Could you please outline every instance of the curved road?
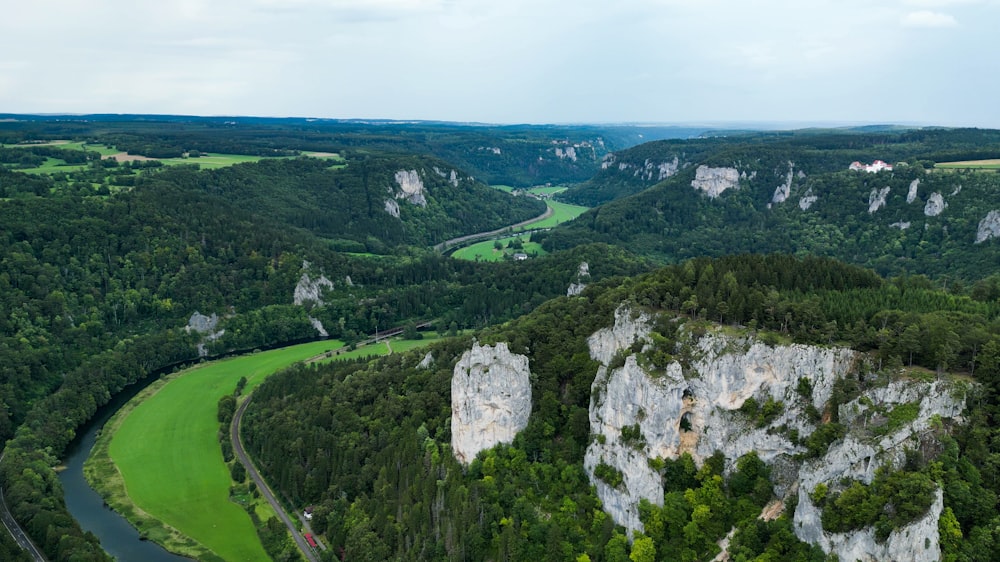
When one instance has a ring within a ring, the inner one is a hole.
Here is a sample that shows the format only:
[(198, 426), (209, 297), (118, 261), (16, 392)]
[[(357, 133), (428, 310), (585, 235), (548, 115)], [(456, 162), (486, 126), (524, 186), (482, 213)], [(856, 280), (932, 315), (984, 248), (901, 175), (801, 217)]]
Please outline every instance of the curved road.
[(491, 237), (519, 227), (526, 226), (541, 221), (550, 217), (554, 213), (554, 209), (550, 206), (546, 205), (546, 212), (537, 217), (498, 229), (490, 231), (471, 234), (451, 239), (434, 246), (435, 251), (443, 251), (451, 247), (468, 241)]
[[(18, 524), (8, 509), (2, 488), (0, 488), (0, 519), (9, 533), (23, 550), (27, 551), (34, 561), (39, 562), (46, 562), (47, 560), (42, 553)], [(0, 464), (3, 459), (3, 454), (0, 454)]]
[(243, 402), (235, 412), (231, 426), (231, 439), (236, 457), (243, 465), (261, 493), (274, 509), (277, 515), (287, 526), (299, 548), (310, 562), (320, 562), (314, 550), (306, 541), (262, 477), (259, 472), (246, 453), (239, 432), (242, 417), (252, 398), (252, 393)]

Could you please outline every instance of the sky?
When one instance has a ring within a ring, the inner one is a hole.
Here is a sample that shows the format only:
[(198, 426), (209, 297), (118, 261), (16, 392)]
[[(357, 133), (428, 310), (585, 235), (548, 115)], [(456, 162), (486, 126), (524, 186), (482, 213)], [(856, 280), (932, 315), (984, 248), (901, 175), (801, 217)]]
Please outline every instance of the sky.
[(0, 113), (126, 113), (467, 121), (493, 123), (721, 123), (858, 124), (862, 123), (1000, 127), (1000, 0), (88, 0), (5, 0), (0, 25)]

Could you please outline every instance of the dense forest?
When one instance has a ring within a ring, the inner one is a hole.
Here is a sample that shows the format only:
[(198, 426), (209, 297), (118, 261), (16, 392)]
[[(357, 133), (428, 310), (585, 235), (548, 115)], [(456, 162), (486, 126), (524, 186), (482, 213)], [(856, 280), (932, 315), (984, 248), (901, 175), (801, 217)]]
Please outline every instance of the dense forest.
[[(472, 343), (465, 337), (431, 347), (432, 366), (419, 367), (423, 353), (377, 360), (295, 368), (270, 379), (258, 390), (246, 421), (245, 437), (265, 472), (294, 505), (314, 505), (314, 525), (345, 559), (462, 559), (629, 560), (697, 560), (711, 557), (716, 541), (735, 526), (732, 553), (737, 559), (826, 560), (822, 552), (796, 540), (788, 515), (766, 523), (755, 518), (772, 496), (767, 467), (752, 454), (740, 459), (713, 458), (698, 469), (687, 456), (660, 467), (667, 490), (664, 507), (645, 506), (642, 513), (647, 532), (632, 541), (603, 513), (582, 469), (583, 453), (589, 439), (588, 406), (596, 365), (587, 354), (586, 337), (611, 322), (614, 310), (623, 302), (678, 315), (694, 327), (708, 318), (759, 330), (763, 337), (824, 345), (832, 341), (871, 352), (889, 372), (911, 364), (933, 369), (974, 370), (984, 392), (975, 395), (977, 414), (953, 439), (944, 435), (945, 451), (936, 458), (914, 459), (912, 465), (853, 495), (873, 494), (875, 499), (852, 505), (847, 495), (831, 509), (831, 530), (865, 518), (864, 507), (901, 502), (914, 488), (935, 481), (944, 488), (953, 533), (966, 539), (943, 543), (946, 560), (985, 560), (993, 544), (998, 487), (989, 442), (996, 438), (990, 422), (1000, 401), (994, 387), (1000, 375), (1000, 309), (994, 294), (997, 278), (983, 285), (979, 300), (930, 289), (924, 280), (883, 280), (873, 273), (826, 260), (744, 256), (715, 260), (699, 259), (626, 280), (599, 283), (578, 296), (557, 299), (516, 320), (480, 333), (481, 342), (503, 341), (530, 358), (533, 402), (530, 423), (511, 443), (483, 453), (465, 470), (450, 452), (450, 383), (456, 360)], [(868, 382), (846, 381), (834, 399), (846, 403)], [(835, 420), (809, 445), (823, 449), (838, 434)]]
[[(992, 417), (998, 413), (997, 314), (1000, 284), (996, 241), (972, 244), (981, 215), (996, 207), (997, 173), (928, 171), (934, 161), (996, 156), (994, 132), (944, 131), (746, 134), (690, 139), (706, 130), (633, 127), (466, 126), (457, 124), (119, 116), (72, 119), (15, 117), (0, 129), (0, 299), (0, 440), (6, 441), (0, 479), (11, 512), (52, 560), (104, 560), (108, 557), (68, 514), (53, 468), (80, 426), (125, 385), (199, 359), (199, 346), (213, 356), (317, 338), (314, 319), (333, 337), (356, 343), (379, 327), (428, 321), (441, 331), (475, 328), (480, 342), (505, 341), (531, 357), (536, 399), (531, 424), (511, 447), (499, 447), (463, 471), (448, 452), (448, 379), (467, 338), (437, 344), (431, 369), (416, 369), (417, 356), (296, 369), (263, 387), (247, 431), (267, 474), (289, 499), (317, 505), (319, 531), (350, 558), (389, 559), (411, 551), (423, 559), (540, 558), (638, 559), (644, 548), (661, 559), (702, 558), (720, 529), (737, 526), (733, 552), (746, 559), (765, 553), (785, 559), (822, 559), (821, 552), (796, 540), (787, 519), (758, 523), (744, 517), (770, 498), (765, 467), (753, 458), (715, 460), (699, 469), (683, 458), (661, 469), (675, 481), (670, 513), (645, 510), (648, 535), (631, 542), (601, 510), (580, 463), (588, 440), (587, 405), (595, 368), (583, 341), (624, 301), (700, 323), (712, 321), (795, 341), (845, 344), (870, 353), (887, 369), (913, 365), (941, 371), (967, 371), (984, 385), (969, 425), (955, 433), (940, 457), (915, 463), (910, 472), (941, 481), (962, 543), (943, 543), (955, 559), (981, 560), (994, 544), (995, 470)], [(618, 198), (551, 232), (534, 234), (553, 254), (524, 262), (466, 263), (437, 254), (428, 246), (453, 236), (496, 228), (542, 213), (543, 202), (490, 189), (482, 181), (519, 186), (585, 181), (596, 201)], [(118, 162), (95, 151), (40, 142), (67, 139), (150, 157), (186, 156), (192, 165), (206, 152), (260, 156), (260, 161), (211, 170), (150, 160)], [(712, 201), (690, 188), (700, 164), (737, 167), (748, 178)], [(184, 326), (194, 312), (219, 315), (227, 335), (208, 343)], [(907, 162), (889, 174), (846, 172), (845, 158)], [(304, 274), (329, 280), (318, 299), (295, 305), (293, 295)], [(922, 477), (888, 475), (876, 490), (851, 491), (855, 497), (881, 497)], [(674, 523), (706, 511), (716, 516), (681, 541)], [(788, 175), (794, 161), (789, 201), (773, 204), (773, 191)], [(800, 255), (706, 259), (698, 256), (774, 251)], [(831, 526), (869, 519), (847, 517), (830, 498)], [(890, 189), (883, 208), (868, 214), (870, 192)], [(0, 558), (16, 560), (21, 551), (3, 533)], [(677, 172), (660, 183), (660, 164), (678, 155)], [(801, 255), (820, 254), (875, 268), (875, 272)], [(938, 216), (924, 214), (933, 193), (948, 205)], [(557, 298), (581, 280), (592, 285), (581, 297)], [(807, 213), (796, 203), (811, 195), (819, 198)], [(335, 160), (302, 156), (310, 152), (337, 152)], [(681, 138), (615, 152), (656, 138)], [(675, 264), (650, 274), (651, 260)], [(909, 186), (919, 178), (916, 200), (907, 202)], [(589, 278), (579, 279), (580, 263), (589, 264)]]

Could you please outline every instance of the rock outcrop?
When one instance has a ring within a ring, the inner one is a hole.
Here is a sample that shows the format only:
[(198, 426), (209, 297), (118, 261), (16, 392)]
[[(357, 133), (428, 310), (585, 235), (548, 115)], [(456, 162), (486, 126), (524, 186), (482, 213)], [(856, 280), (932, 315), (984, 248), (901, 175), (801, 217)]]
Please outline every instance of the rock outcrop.
[(790, 161), (784, 183), (780, 185), (776, 188), (772, 197), (772, 203), (781, 203), (788, 199), (789, 196), (794, 175), (794, 163)]
[(734, 188), (739, 188), (740, 172), (734, 168), (715, 168), (704, 165), (700, 165), (696, 170), (696, 177), (691, 183), (692, 187), (703, 192), (710, 198), (716, 198), (727, 189)]
[(929, 197), (925, 205), (924, 214), (929, 217), (939, 216), (947, 206), (941, 193), (933, 192)]
[(395, 196), (396, 199), (404, 199), (413, 204), (421, 206), (426, 206), (425, 189), (424, 185), (417, 170), (400, 170), (395, 173), (394, 178), (400, 190)]
[(581, 262), (578, 267), (578, 270), (576, 280), (567, 287), (567, 296), (575, 296), (581, 294), (586, 287), (587, 283), (590, 279), (589, 266), (588, 262)]
[(400, 218), (400, 208), (398, 202), (394, 199), (386, 199), (384, 203), (385, 211), (395, 218)]
[(869, 203), (868, 214), (876, 213), (875, 212), (885, 205), (887, 196), (891, 190), (888, 186), (880, 190), (878, 189), (873, 189), (869, 196)]
[(827, 552), (835, 552), (843, 560), (859, 560), (870, 562), (886, 560), (909, 561), (937, 561), (940, 557), (938, 542), (938, 520), (943, 507), (941, 491), (937, 490), (934, 502), (925, 516), (893, 532), (886, 541), (876, 541), (874, 529), (868, 528), (852, 533), (829, 533), (822, 530), (821, 511), (811, 502), (810, 493), (820, 483), (835, 486), (844, 479), (858, 480), (867, 484), (873, 480), (877, 469), (883, 466), (899, 468), (905, 463), (906, 450), (920, 448), (920, 435), (928, 431), (934, 418), (955, 418), (960, 416), (964, 408), (964, 396), (941, 382), (927, 383), (900, 380), (870, 391), (863, 396), (840, 407), (841, 421), (850, 426), (869, 423), (877, 410), (885, 411), (904, 404), (919, 404), (919, 412), (914, 420), (903, 427), (880, 438), (863, 440), (850, 433), (844, 440), (832, 445), (823, 457), (804, 465), (800, 472), (798, 496), (799, 501), (794, 517), (796, 533), (802, 540), (818, 544)]
[[(861, 396), (839, 407), (839, 418), (848, 430), (847, 437), (833, 444), (821, 459), (803, 462), (795, 456), (806, 451), (802, 443), (823, 422), (815, 416), (829, 406), (836, 379), (857, 375), (864, 356), (847, 348), (764, 344), (751, 334), (736, 336), (710, 331), (699, 338), (680, 327), (675, 359), (664, 369), (655, 369), (644, 355), (650, 348), (651, 317), (622, 308), (616, 311), (614, 327), (598, 330), (588, 341), (591, 357), (602, 364), (592, 386), (590, 413), (591, 432), (595, 437), (585, 455), (584, 466), (605, 509), (616, 522), (631, 530), (642, 530), (637, 509), (641, 498), (662, 506), (664, 490), (660, 473), (650, 466), (649, 459), (674, 459), (687, 452), (699, 464), (716, 451), (722, 452), (730, 463), (753, 450), (768, 464), (781, 465), (789, 477), (774, 486), (780, 496), (799, 495), (793, 522), (797, 536), (847, 560), (937, 560), (940, 556), (936, 526), (941, 510), (941, 492), (925, 516), (893, 532), (886, 541), (876, 541), (873, 528), (839, 534), (823, 532), (819, 509), (809, 500), (809, 494), (821, 481), (833, 488), (846, 478), (870, 483), (879, 467), (901, 468), (907, 449), (918, 449), (935, 418), (959, 418), (964, 408), (964, 395), (949, 383), (900, 380), (872, 386)], [(900, 427), (878, 432), (869, 428), (886, 422), (886, 412), (903, 405), (920, 405), (916, 418)], [(750, 417), (743, 407), (751, 397), (759, 404), (780, 403), (780, 413), (765, 422)], [(595, 477), (599, 466), (605, 473), (621, 474), (620, 484)], [(643, 342), (643, 351), (635, 354), (636, 342)]]
[(799, 199), (799, 205), (800, 209), (804, 211), (809, 209), (818, 199), (818, 198), (812, 191), (810, 187), (803, 196)]
[(451, 387), (452, 399), (451, 442), (453, 453), (459, 462), (468, 465), (480, 451), (490, 448), (500, 443), (509, 443), (527, 424), (531, 409), (531, 393), (529, 364), (528, 357), (510, 352), (506, 343), (501, 342), (493, 346), (481, 346), (476, 342), (470, 350), (465, 352), (454, 368)]
[(225, 329), (217, 330), (219, 319), (218, 315), (214, 313), (210, 317), (202, 314), (196, 310), (191, 316), (185, 330), (189, 332), (193, 331), (202, 335), (201, 341), (196, 345), (199, 357), (205, 357), (209, 354), (206, 344), (221, 338), (225, 333)]
[(210, 316), (204, 315), (197, 311), (195, 311), (190, 318), (186, 328), (188, 332), (193, 331), (200, 333), (208, 333), (214, 331), (219, 321), (218, 314), (214, 313)]
[(978, 226), (976, 239), (975, 243), (980, 243), (993, 238), (1000, 238), (1000, 210), (991, 210), (980, 222)]
[[(322, 275), (317, 278), (310, 276), (308, 270), (303, 272), (301, 277), (294, 290), (293, 297), (293, 304), (298, 305), (302, 305), (308, 302), (314, 303), (318, 306), (322, 306), (324, 303), (322, 299), (322, 290), (325, 288), (332, 289), (334, 285), (329, 279)], [(308, 269), (307, 265), (303, 268)]]
[(913, 202), (916, 198), (918, 193), (918, 189), (920, 182), (920, 178), (913, 180), (910, 184), (908, 189), (908, 193), (905, 201), (909, 204)]

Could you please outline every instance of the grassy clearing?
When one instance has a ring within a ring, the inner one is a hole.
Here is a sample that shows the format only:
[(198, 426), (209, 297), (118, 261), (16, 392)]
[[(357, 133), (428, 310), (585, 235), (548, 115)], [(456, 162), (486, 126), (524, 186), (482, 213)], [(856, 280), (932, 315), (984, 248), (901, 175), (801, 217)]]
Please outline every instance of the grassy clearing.
[(546, 219), (518, 228), (518, 231), (539, 229), (540, 228), (550, 228), (574, 219), (587, 210), (589, 209), (586, 207), (553, 201), (546, 201), (547, 205), (553, 210), (553, 215)]
[(267, 559), (250, 518), (244, 509), (228, 500), (232, 482), (219, 445), (216, 413), (218, 398), (233, 391), (240, 377), (247, 377), (247, 393), (272, 373), (295, 362), (307, 359), (342, 346), (340, 341), (321, 341), (214, 362), (175, 374), (155, 383), (111, 419), (101, 440), (108, 440), (102, 456), (97, 446), (87, 464), (88, 479), (112, 505), (147, 536), (173, 551), (202, 560), (256, 560)]
[(934, 168), (951, 169), (969, 169), (992, 170), (1000, 170), (1000, 159), (989, 159), (987, 160), (961, 161), (936, 163)]
[(201, 156), (196, 158), (171, 158), (159, 159), (165, 165), (189, 165), (194, 164), (203, 169), (214, 169), (231, 166), (236, 164), (250, 162), (256, 162), (264, 158), (259, 156), (214, 153), (205, 153)]
[[(271, 374), (298, 361), (317, 359), (321, 362), (387, 354), (390, 348), (383, 342), (334, 355), (334, 351), (343, 347), (343, 341), (326, 340), (214, 362), (173, 374), (152, 384), (120, 410), (106, 425), (85, 465), (86, 478), (114, 509), (126, 517), (146, 537), (165, 546), (170, 550), (199, 560), (267, 560), (246, 509), (230, 500), (231, 481), (227, 465), (223, 461), (218, 438), (217, 405), (219, 397), (232, 392), (240, 377), (247, 377), (246, 395)], [(421, 340), (393, 340), (389, 343), (395, 353), (427, 345), (439, 339), (435, 333)], [(243, 494), (242, 498), (263, 522), (275, 515), (267, 502)]]
[(528, 189), (528, 192), (537, 195), (549, 196), (557, 194), (567, 190), (568, 188), (564, 186), (539, 186)]
[(515, 189), (513, 186), (503, 185), (491, 185), (490, 187), (509, 193), (513, 191)]
[[(452, 254), (452, 258), (473, 261), (499, 261), (510, 258), (514, 253), (521, 252), (531, 255), (535, 253), (539, 256), (547, 254), (538, 243), (527, 241), (528, 236), (512, 236), (480, 242), (457, 250)], [(508, 243), (519, 238), (522, 242), (522, 249), (507, 248)], [(496, 249), (495, 244), (498, 240), (503, 247), (500, 251)]]

